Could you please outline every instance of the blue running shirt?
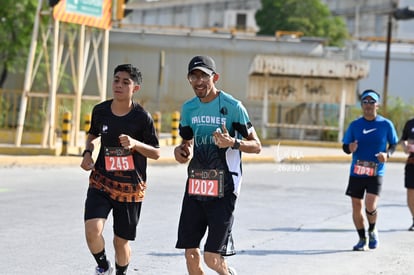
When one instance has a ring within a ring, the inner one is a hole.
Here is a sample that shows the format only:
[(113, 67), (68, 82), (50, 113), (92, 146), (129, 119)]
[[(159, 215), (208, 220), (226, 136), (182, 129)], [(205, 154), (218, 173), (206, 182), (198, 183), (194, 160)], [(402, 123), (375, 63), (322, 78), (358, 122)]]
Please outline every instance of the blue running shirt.
[(342, 140), (344, 144), (349, 144), (357, 140), (358, 144), (357, 150), (352, 155), (352, 160), (350, 170), (350, 175), (357, 177), (366, 177), (354, 173), (354, 167), (357, 160), (374, 162), (378, 163), (377, 174), (379, 176), (383, 176), (385, 168), (384, 163), (380, 163), (375, 155), (380, 152), (387, 152), (387, 144), (394, 145), (398, 143), (398, 137), (393, 123), (389, 120), (379, 115), (377, 115), (375, 119), (371, 121), (367, 120), (363, 117), (361, 117), (351, 122)]

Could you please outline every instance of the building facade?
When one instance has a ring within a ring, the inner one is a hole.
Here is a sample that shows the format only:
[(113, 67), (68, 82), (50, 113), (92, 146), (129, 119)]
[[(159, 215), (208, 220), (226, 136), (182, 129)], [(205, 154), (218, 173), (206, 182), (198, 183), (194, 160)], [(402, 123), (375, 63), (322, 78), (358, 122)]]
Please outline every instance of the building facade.
[(261, 6), (260, 1), (254, 0), (239, 0), (235, 1), (223, 0), (175, 0), (171, 1), (145, 1), (133, 2), (127, 6), (133, 11), (128, 17), (124, 19), (124, 23), (129, 23), (147, 26), (153, 26), (174, 27), (178, 28), (182, 27), (186, 28), (190, 27), (194, 29), (203, 29), (214, 28), (218, 31), (222, 31), (235, 30), (256, 33), (258, 28), (255, 22), (255, 13)]
[[(260, 7), (260, 0), (172, 0), (170, 1), (133, 1), (126, 7), (134, 11), (121, 21), (117, 22), (111, 31), (109, 45), (109, 70), (121, 63), (131, 63), (139, 66), (144, 76), (143, 88), (139, 94), (139, 100), (151, 112), (157, 111), (168, 112), (178, 110), (183, 101), (194, 95), (186, 79), (187, 63), (193, 55), (204, 54), (213, 56), (222, 75), (218, 87), (231, 93), (243, 101), (251, 113), (253, 122), (264, 129), (268, 123), (278, 125), (271, 135), (282, 138), (306, 138), (313, 135), (319, 140), (322, 131), (334, 129), (340, 132), (343, 128), (344, 106), (356, 104), (358, 92), (370, 88), (382, 93), (385, 52), (385, 43), (379, 39), (362, 39), (349, 41), (344, 49), (324, 47), (324, 38), (312, 38), (290, 34), (282, 36), (255, 36), (258, 29), (254, 21), (254, 15)], [(393, 43), (390, 65), (389, 91), (388, 95), (401, 97), (407, 101), (413, 99), (413, 94), (408, 90), (413, 64), (413, 43)], [(84, 89), (85, 96), (92, 95), (97, 90), (93, 75), (90, 75)], [(268, 60), (272, 69), (267, 72), (251, 69), (257, 65), (257, 60)], [(339, 1), (330, 1), (330, 5), (337, 5), (336, 10), (344, 13), (353, 7), (339, 5)], [(376, 3), (385, 10), (390, 1), (380, 1)], [(299, 72), (304, 69), (304, 74), (294, 73), (287, 75), (282, 71)], [(330, 100), (321, 102), (320, 95)], [(359, 69), (351, 75), (348, 70)], [(300, 125), (301, 129), (297, 129), (292, 125)], [(286, 101), (285, 92), (290, 96)], [(300, 64), (308, 64), (302, 68)], [(343, 125), (334, 125), (338, 122)], [(366, 3), (371, 1), (360, 1)]]
[[(213, 30), (217, 32), (230, 33), (234, 30), (245, 35), (254, 35), (258, 28), (255, 22), (255, 12), (261, 8), (261, 0), (161, 0), (159, 1), (135, 1), (127, 6), (133, 10), (130, 16), (124, 19), (124, 24), (134, 25), (136, 29), (158, 28), (162, 27), (177, 31), (185, 29), (194, 31)], [(385, 58), (387, 30), (389, 15), (393, 10), (410, 6), (414, 7), (414, 0), (352, 0), (348, 1), (334, 0), (322, 0), (329, 8), (333, 14), (343, 17), (354, 42), (351, 47), (355, 47), (352, 55), (358, 55), (358, 58), (365, 59), (371, 64), (369, 76), (360, 80), (358, 87), (360, 91), (370, 88), (382, 93), (384, 89)], [(388, 95), (394, 97), (399, 97), (407, 101), (414, 101), (414, 97), (409, 88), (409, 81), (412, 77), (411, 72), (414, 68), (414, 20), (396, 20), (391, 18), (392, 32), (392, 42), (389, 66)]]

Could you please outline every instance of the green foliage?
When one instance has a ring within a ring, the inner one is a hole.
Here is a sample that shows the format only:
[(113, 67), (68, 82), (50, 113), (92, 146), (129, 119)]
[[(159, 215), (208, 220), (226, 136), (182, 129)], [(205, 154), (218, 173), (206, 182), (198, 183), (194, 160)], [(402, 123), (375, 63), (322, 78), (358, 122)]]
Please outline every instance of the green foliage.
[(1, 7), (0, 12), (1, 27), (0, 30), (0, 75), (2, 75), (2, 79), (0, 79), (0, 88), (2, 87), (8, 72), (24, 72), (31, 41), (31, 37), (36, 10), (38, 1), (34, 0), (22, 0), (16, 1), (4, 0), (0, 0)]
[(2, 97), (0, 97), (0, 128), (4, 128), (8, 126), (7, 123), (6, 118), (7, 113), (9, 110), (9, 103)]
[(274, 35), (276, 31), (294, 31), (303, 32), (305, 36), (309, 36), (324, 37), (329, 39), (328, 44), (332, 46), (342, 46), (348, 35), (346, 24), (342, 18), (332, 16), (328, 7), (319, 0), (262, 0), (262, 9), (257, 11), (256, 16), (256, 21), (260, 29), (258, 34), (269, 35)]
[[(393, 122), (399, 136), (401, 136), (402, 131), (406, 121), (414, 117), (414, 105), (403, 101), (401, 98), (388, 97), (387, 106), (387, 111), (385, 116)], [(382, 113), (382, 109), (380, 108), (378, 113)]]

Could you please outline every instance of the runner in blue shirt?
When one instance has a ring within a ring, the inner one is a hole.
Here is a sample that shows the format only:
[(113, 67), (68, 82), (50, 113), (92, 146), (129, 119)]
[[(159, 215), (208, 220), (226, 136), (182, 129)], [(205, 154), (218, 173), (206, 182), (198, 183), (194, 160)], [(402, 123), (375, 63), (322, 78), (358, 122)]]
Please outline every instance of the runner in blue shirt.
[[(350, 168), (350, 175), (346, 195), (350, 196), (352, 201), (353, 221), (359, 236), (359, 241), (352, 249), (356, 251), (363, 251), (368, 249), (375, 249), (378, 245), (378, 232), (376, 227), (377, 213), (377, 206), (378, 200), (381, 190), (385, 168), (385, 163), (395, 150), (398, 143), (398, 139), (394, 125), (391, 121), (377, 114), (380, 97), (378, 93), (372, 90), (365, 90), (361, 96), (361, 104), (363, 115), (355, 120), (351, 122), (343, 138), (343, 151), (348, 154), (352, 153), (352, 160)], [(365, 220), (363, 212), (364, 197), (365, 191), (365, 211), (369, 226), (368, 231), (369, 240), (366, 239), (365, 224)]]
[(204, 260), (207, 266), (219, 274), (236, 274), (235, 269), (228, 267), (224, 256), (230, 256), (235, 254), (232, 236), (233, 214), (242, 179), (241, 152), (250, 153), (259, 153), (261, 149), (261, 143), (249, 119), (248, 113), (242, 103), (223, 91), (217, 89), (215, 85), (219, 78), (214, 61), (210, 56), (196, 56), (189, 63), (187, 76), (196, 96), (183, 104), (179, 129), (182, 143), (174, 149), (175, 159), (180, 163), (190, 162), (188, 166), (188, 174), (180, 218), (176, 248), (185, 249), (185, 255), (189, 274), (204, 274), (201, 261), (200, 243), (208, 228), (208, 234), (204, 248)]

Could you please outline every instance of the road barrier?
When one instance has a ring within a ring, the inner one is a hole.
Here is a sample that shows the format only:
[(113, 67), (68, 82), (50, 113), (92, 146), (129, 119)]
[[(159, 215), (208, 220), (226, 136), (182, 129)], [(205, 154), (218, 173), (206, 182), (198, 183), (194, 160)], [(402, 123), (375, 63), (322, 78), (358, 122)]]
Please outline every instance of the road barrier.
[(179, 131), (178, 133), (179, 126), (180, 114), (178, 111), (174, 111), (172, 114), (171, 131), (172, 141), (172, 145), (177, 145), (178, 143), (178, 139)]
[(68, 149), (70, 138), (71, 127), (72, 121), (72, 113), (70, 112), (65, 112), (63, 116), (62, 135), (62, 150), (61, 155), (68, 155)]
[(161, 112), (158, 111), (154, 113), (153, 117), (154, 121), (154, 125), (157, 135), (160, 136), (161, 132)]
[(90, 128), (91, 122), (91, 114), (85, 114), (84, 117), (84, 130), (87, 136), (87, 134)]

